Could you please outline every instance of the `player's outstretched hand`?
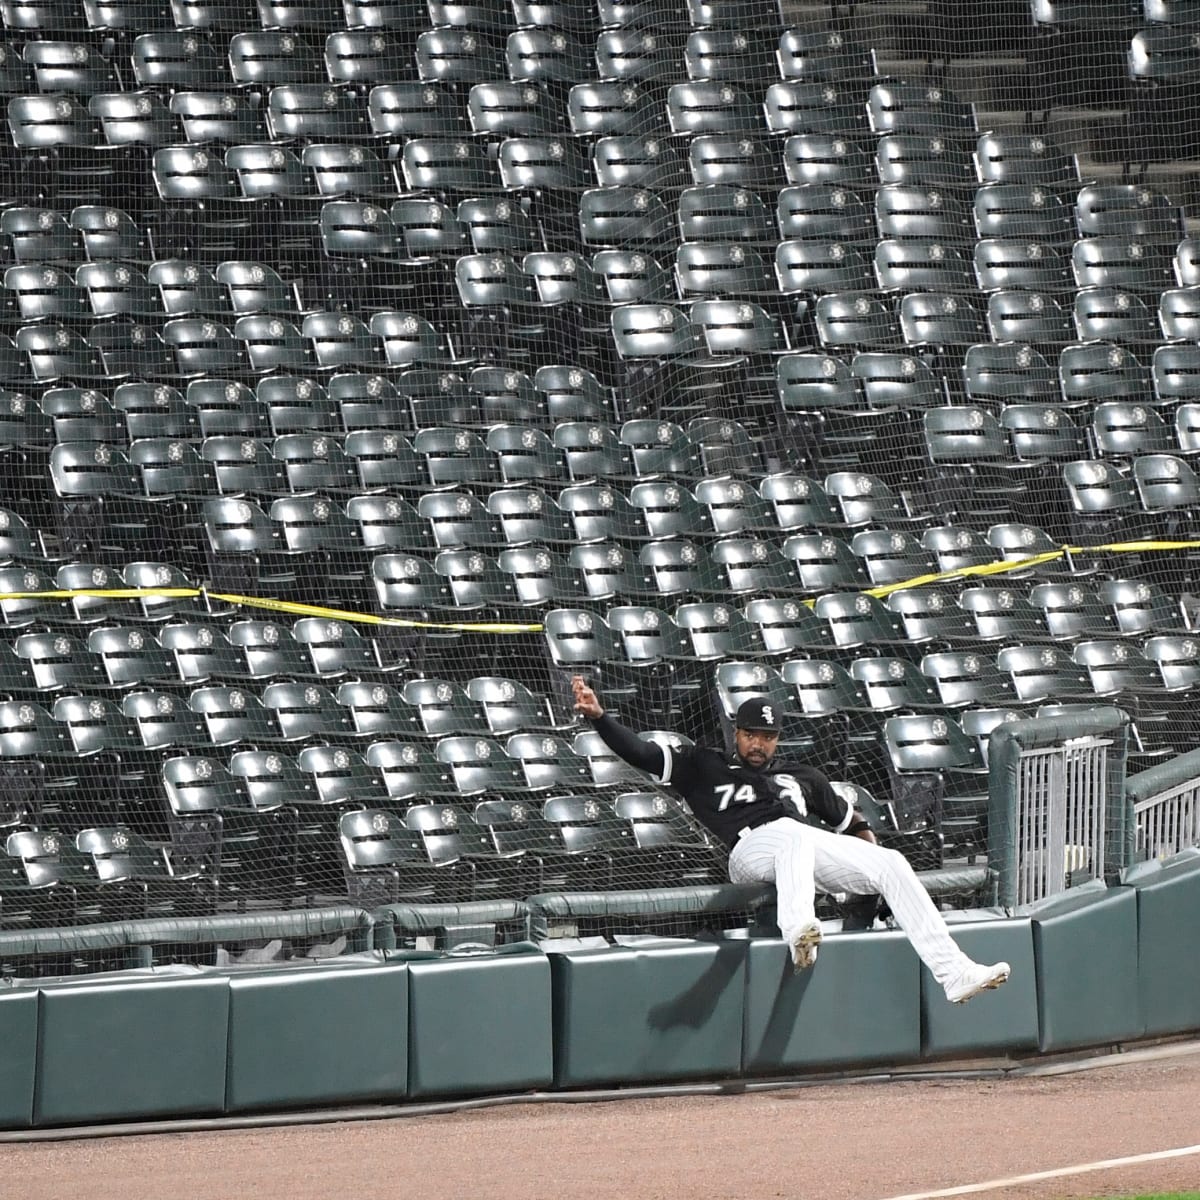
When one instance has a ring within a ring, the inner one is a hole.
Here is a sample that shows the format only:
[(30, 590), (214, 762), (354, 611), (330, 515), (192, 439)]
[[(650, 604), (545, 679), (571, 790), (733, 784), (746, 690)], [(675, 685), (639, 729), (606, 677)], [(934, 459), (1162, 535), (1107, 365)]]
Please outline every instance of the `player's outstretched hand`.
[(572, 677), (572, 685), (575, 702), (575, 710), (584, 716), (593, 719), (599, 718), (604, 711), (594, 691), (585, 681), (581, 675)]

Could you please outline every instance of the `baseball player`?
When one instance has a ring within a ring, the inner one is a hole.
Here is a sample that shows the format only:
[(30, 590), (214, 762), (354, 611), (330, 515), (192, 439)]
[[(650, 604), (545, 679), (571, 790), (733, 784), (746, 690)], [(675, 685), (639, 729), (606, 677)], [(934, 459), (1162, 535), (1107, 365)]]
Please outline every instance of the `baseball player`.
[(1005, 961), (986, 966), (972, 961), (952, 940), (944, 921), (906, 859), (899, 852), (880, 847), (863, 816), (833, 788), (822, 772), (802, 765), (775, 764), (782, 714), (768, 701), (752, 697), (741, 704), (735, 716), (735, 753), (728, 757), (705, 747), (674, 750), (643, 739), (605, 713), (595, 692), (580, 676), (572, 679), (576, 710), (591, 722), (605, 743), (621, 758), (679, 792), (700, 822), (729, 848), (729, 877), (734, 883), (775, 882), (777, 894), (778, 921), (798, 972), (814, 965), (822, 935), (814, 910), (814, 891), (882, 894), (914, 948), (953, 1003), (961, 1003), (1008, 980), (1011, 968)]

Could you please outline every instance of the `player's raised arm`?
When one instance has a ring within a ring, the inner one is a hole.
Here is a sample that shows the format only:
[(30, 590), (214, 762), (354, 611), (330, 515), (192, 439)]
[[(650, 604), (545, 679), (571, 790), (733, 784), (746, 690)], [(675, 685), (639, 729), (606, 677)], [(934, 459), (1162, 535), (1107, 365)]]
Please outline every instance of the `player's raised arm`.
[(572, 683), (576, 711), (593, 723), (597, 732), (608, 747), (626, 762), (662, 780), (666, 772), (667, 763), (663, 749), (654, 743), (645, 741), (605, 712), (595, 692), (581, 676), (573, 676)]

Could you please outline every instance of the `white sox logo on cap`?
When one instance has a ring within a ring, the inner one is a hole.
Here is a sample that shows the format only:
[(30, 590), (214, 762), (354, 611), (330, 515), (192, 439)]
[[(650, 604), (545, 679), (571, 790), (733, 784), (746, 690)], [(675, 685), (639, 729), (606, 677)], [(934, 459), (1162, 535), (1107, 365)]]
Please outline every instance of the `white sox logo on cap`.
[(735, 720), (736, 728), (744, 730), (759, 730), (771, 732), (778, 732), (780, 714), (777, 706), (766, 700), (752, 697), (742, 702), (737, 711)]

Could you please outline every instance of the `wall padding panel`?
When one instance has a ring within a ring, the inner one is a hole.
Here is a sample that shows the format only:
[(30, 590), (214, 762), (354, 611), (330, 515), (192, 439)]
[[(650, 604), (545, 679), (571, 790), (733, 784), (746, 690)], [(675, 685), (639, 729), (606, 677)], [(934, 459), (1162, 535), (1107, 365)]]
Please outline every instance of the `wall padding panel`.
[(1140, 1036), (1143, 1027), (1138, 994), (1137, 895), (1133, 888), (1115, 887), (1104, 890), (1067, 892), (1031, 910), (1038, 975), (1040, 1050), (1051, 1051), (1113, 1043)]
[(551, 968), (544, 954), (533, 951), (410, 962), (409, 967), (409, 1094), (414, 1097), (514, 1091), (549, 1086), (552, 1079)]
[(228, 1064), (225, 1102), (227, 1111), (371, 1100), (399, 1100), (406, 1094), (408, 1073), (408, 966), (398, 965), (336, 970), (315, 967), (240, 975), (231, 977)]
[(767, 939), (749, 941), (743, 1065), (747, 1073), (771, 1073), (838, 1066), (855, 1066), (917, 1059), (921, 1049), (919, 961), (903, 933), (890, 931), (828, 935), (823, 941), (814, 967), (794, 975), (789, 950), (781, 940)]
[(1192, 860), (1144, 877), (1135, 884), (1138, 906), (1138, 978), (1141, 1009), (1148, 1037), (1200, 1029), (1200, 861)]
[(39, 1125), (222, 1112), (224, 1106), (229, 1004), (228, 978), (204, 976), (123, 983), (110, 979), (100, 984), (49, 985), (41, 989), (34, 1122)]
[(1037, 1050), (1039, 1038), (1037, 987), (1031, 920), (1027, 918), (950, 925), (951, 935), (964, 952), (979, 963), (1008, 962), (1013, 970), (1008, 982), (997, 990), (984, 992), (964, 1004), (951, 1004), (925, 965), (921, 966), (922, 1050), (924, 1057), (1029, 1051)]
[(32, 1124), (37, 1051), (39, 994), (35, 988), (0, 992), (0, 1128), (8, 1129), (26, 1127)]
[(719, 941), (672, 941), (642, 946), (622, 946), (550, 953), (554, 990), (555, 1084), (566, 1087), (625, 1082), (723, 1077), (740, 1073), (744, 978), (745, 940), (723, 939)]

